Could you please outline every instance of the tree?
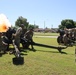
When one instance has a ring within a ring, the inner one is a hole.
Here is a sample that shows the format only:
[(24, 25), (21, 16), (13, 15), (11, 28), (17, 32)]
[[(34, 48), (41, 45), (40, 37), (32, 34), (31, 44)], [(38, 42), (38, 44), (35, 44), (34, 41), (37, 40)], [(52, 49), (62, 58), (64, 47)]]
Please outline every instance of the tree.
[(76, 21), (74, 23), (76, 28)]
[(36, 25), (29, 24), (28, 29), (33, 28), (34, 29), (39, 27)]
[(60, 29), (69, 28), (67, 29), (71, 28), (75, 28), (76, 26), (74, 21), (70, 19), (66, 19), (61, 21), (61, 25), (59, 25), (59, 29)]
[(34, 25), (34, 28), (39, 28), (39, 26), (38, 25)]
[(24, 24), (26, 28), (28, 27), (29, 23), (28, 21), (27, 23), (27, 19), (22, 17), (21, 15), (20, 18), (19, 16), (15, 23), (16, 28), (17, 27), (21, 25), (22, 24)]

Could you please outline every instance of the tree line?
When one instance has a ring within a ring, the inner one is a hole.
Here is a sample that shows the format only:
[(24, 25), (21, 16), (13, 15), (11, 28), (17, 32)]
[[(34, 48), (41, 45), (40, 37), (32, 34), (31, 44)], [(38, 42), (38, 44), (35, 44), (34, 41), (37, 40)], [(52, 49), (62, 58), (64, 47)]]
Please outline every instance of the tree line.
[[(24, 24), (27, 29), (32, 28), (39, 28), (39, 26), (34, 24), (29, 24), (29, 23), (26, 18), (25, 18), (21, 16), (19, 17), (18, 18), (15, 22), (15, 27), (18, 27), (22, 24)], [(58, 29), (62, 29), (66, 28), (70, 29), (68, 28), (75, 28), (76, 26), (76, 21), (74, 21), (71, 19), (66, 19), (62, 20), (60, 25), (58, 25)]]

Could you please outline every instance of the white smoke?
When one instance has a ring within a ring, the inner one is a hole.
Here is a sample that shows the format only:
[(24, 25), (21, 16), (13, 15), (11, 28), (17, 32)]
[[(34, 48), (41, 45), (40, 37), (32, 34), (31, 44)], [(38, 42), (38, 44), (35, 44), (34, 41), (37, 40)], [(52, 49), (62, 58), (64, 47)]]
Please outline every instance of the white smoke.
[(11, 27), (11, 24), (8, 19), (4, 14), (0, 14), (0, 25), (5, 24), (7, 27)]

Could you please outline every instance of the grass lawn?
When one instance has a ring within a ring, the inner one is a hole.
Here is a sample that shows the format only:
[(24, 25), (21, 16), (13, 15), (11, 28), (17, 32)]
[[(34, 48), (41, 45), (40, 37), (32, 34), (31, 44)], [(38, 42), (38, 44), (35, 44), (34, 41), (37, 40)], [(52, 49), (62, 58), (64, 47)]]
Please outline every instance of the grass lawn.
[[(75, 53), (75, 47), (68, 47), (67, 49), (61, 50), (65, 53), (62, 54), (58, 52), (58, 50), (50, 48), (41, 47), (37, 46), (34, 46), (34, 47), (36, 50), (36, 52), (34, 52), (29, 50), (25, 50), (25, 52), (21, 52), (24, 54), (22, 55), (24, 58), (24, 64), (22, 65), (14, 65), (12, 62), (12, 57), (13, 59), (14, 55), (9, 55), (9, 53), (4, 55), (1, 57), (0, 58), (0, 75), (75, 75), (76, 73)], [(36, 37), (33, 38), (35, 42), (43, 44), (50, 45), (58, 46), (56, 39), (57, 38), (34, 38)]]
[(42, 33), (38, 32), (34, 32), (35, 37), (36, 35), (39, 36), (58, 36), (60, 34), (58, 33), (52, 33), (48, 32), (50, 33), (46, 33), (40, 32)]

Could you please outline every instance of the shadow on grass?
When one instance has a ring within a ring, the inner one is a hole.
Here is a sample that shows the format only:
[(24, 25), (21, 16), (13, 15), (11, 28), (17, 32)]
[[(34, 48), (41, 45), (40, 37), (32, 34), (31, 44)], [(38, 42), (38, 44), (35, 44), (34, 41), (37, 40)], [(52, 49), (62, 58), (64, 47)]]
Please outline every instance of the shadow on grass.
[(1, 53), (0, 51), (0, 57), (1, 57), (6, 54), (8, 54), (8, 52), (6, 52), (2, 51)]
[(61, 52), (57, 51), (49, 51), (39, 50), (33, 49), (27, 48), (29, 49), (23, 49), (22, 52), (32, 51), (34, 52), (38, 51), (45, 52), (57, 53), (66, 54), (68, 53), (62, 51)]
[(36, 51), (38, 50), (34, 49), (29, 49), (29, 51), (37, 52)]
[(56, 51), (49, 51), (39, 50), (35, 50), (38, 51), (45, 52), (56, 53), (67, 54), (66, 52), (62, 52)]
[(68, 54), (65, 52), (61, 52), (61, 54)]
[(2, 54), (0, 52), (0, 57), (2, 57)]
[(23, 49), (20, 51), (24, 52), (31, 51), (36, 52), (36, 49), (33, 49), (29, 48), (27, 49)]
[(27, 55), (29, 54), (27, 54), (21, 53), (22, 56)]

